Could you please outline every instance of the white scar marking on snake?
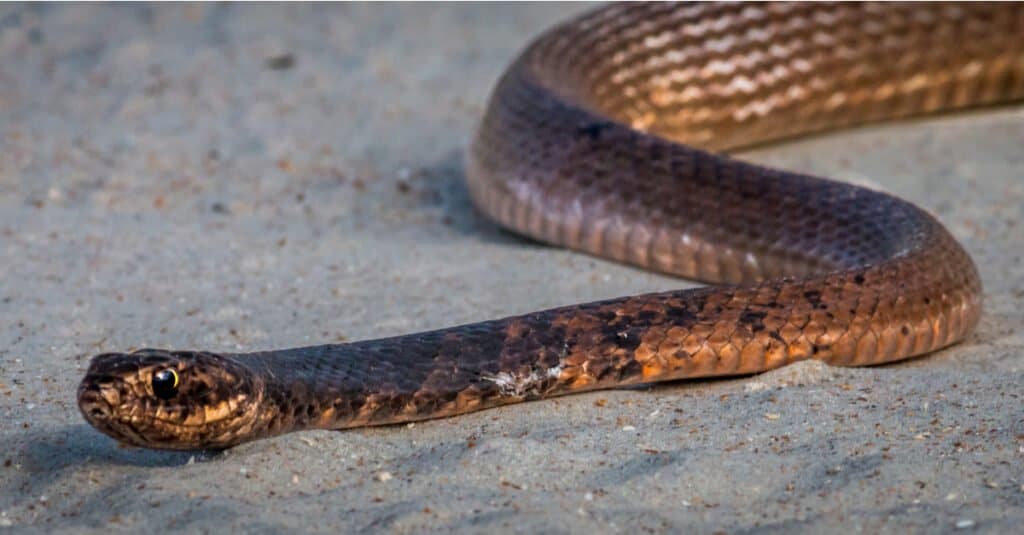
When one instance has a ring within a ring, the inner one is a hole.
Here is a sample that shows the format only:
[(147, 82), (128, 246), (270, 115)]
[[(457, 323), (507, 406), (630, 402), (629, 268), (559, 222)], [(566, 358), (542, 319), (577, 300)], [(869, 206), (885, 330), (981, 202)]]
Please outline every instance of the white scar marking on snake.
[(536, 388), (541, 387), (545, 380), (559, 377), (562, 371), (562, 366), (558, 365), (545, 371), (539, 370), (531, 370), (529, 374), (502, 372), (493, 375), (489, 374), (483, 375), (482, 378), (497, 385), (502, 395), (521, 396), (533, 393), (539, 393)]
[(745, 261), (747, 265), (751, 266), (755, 269), (759, 269), (759, 264), (756, 257), (753, 253), (748, 252), (745, 256)]

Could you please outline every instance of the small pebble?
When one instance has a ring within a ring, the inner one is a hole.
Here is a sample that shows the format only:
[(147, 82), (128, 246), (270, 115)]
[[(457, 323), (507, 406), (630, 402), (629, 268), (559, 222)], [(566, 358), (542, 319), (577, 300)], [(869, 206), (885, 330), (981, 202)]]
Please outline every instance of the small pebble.
[(636, 428), (634, 426), (630, 425), (626, 425), (621, 428), (623, 432), (624, 431), (635, 431)]
[(265, 59), (265, 63), (267, 67), (273, 70), (284, 70), (292, 68), (295, 64), (295, 56), (289, 53), (285, 53)]
[(757, 392), (768, 389), (769, 387), (766, 383), (758, 381), (755, 381), (748, 383), (743, 387), (746, 392)]
[(973, 527), (976, 523), (972, 520), (968, 519), (963, 519), (956, 522), (955, 527), (958, 529), (965, 529)]
[(389, 481), (394, 478), (393, 477), (391, 473), (389, 472), (384, 471), (379, 473), (375, 476), (377, 480), (383, 482)]

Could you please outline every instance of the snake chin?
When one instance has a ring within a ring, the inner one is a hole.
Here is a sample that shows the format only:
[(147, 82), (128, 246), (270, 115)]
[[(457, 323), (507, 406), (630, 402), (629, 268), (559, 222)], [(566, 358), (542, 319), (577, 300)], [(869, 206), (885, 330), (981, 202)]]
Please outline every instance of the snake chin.
[(232, 446), (240, 442), (239, 437), (251, 435), (261, 423), (259, 406), (262, 400), (263, 384), (251, 371), (229, 357), (210, 353), (144, 349), (129, 353), (108, 353), (94, 356), (78, 390), (79, 408), (86, 420), (97, 429), (120, 442), (135, 446), (163, 449), (214, 449)]

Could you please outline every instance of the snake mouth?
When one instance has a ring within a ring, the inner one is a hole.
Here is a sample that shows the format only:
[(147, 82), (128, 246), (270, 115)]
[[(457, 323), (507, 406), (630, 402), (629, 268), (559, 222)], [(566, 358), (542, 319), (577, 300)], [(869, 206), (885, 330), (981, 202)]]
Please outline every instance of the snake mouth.
[(157, 411), (149, 411), (138, 405), (130, 402), (126, 404), (115, 383), (93, 381), (84, 383), (79, 387), (78, 396), (79, 410), (88, 423), (103, 433), (123, 443), (148, 447), (170, 447), (169, 438), (183, 434), (192, 434), (201, 433), (203, 429), (210, 429), (220, 427), (229, 419), (227, 414), (217, 415), (204, 412), (201, 421), (189, 422), (182, 415), (187, 414), (189, 408), (183, 405), (167, 406)]
[(95, 429), (121, 443), (130, 446), (174, 450), (189, 450), (198, 448), (202, 443), (196, 441), (182, 438), (215, 434), (229, 423), (226, 418), (198, 423), (187, 423), (170, 418), (163, 418), (152, 415), (141, 415), (134, 411), (116, 409), (94, 391), (86, 391), (80, 399), (80, 409), (84, 417)]

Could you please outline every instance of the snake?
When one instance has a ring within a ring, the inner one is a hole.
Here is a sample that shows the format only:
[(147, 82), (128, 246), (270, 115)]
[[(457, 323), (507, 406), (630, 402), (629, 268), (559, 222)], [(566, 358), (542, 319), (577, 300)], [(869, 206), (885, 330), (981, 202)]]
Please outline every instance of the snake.
[(1010, 102), (1024, 98), (1024, 8), (1021, 4), (895, 3), (627, 3), (600, 6), (552, 26), (523, 48), (498, 80), (463, 156), (466, 187), (479, 213), (520, 235), (599, 257), (710, 284), (696, 288), (628, 296), (387, 338), (241, 354), (152, 348), (94, 355), (76, 393), (81, 414), (93, 427), (126, 445), (173, 450), (215, 450), (296, 431), (385, 425), (454, 416), (508, 404), (580, 392), (697, 378), (750, 375), (812, 358), (834, 366), (875, 366), (925, 354), (964, 340), (979, 322), (984, 294), (976, 264), (949, 231), (928, 211), (884, 191), (746, 162), (731, 155), (737, 149), (862, 124)]

